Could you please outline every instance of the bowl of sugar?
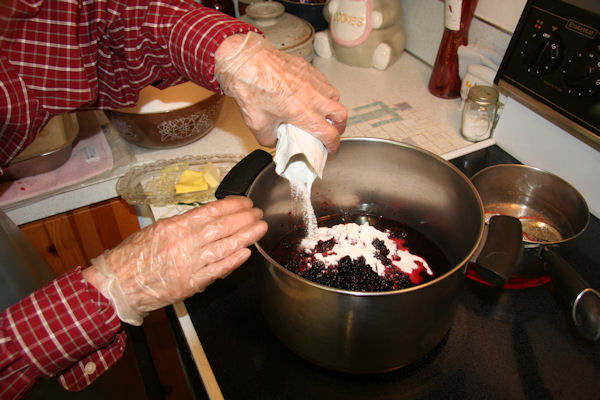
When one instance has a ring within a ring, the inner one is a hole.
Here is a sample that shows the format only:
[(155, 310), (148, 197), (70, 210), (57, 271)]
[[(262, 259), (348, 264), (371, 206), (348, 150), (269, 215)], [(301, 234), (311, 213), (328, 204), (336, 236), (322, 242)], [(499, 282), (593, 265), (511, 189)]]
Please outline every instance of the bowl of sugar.
[(223, 106), (224, 96), (204, 88), (191, 82), (186, 82), (162, 90), (152, 86), (148, 86), (141, 91), (137, 105), (133, 107), (110, 110), (105, 110), (106, 115), (123, 138), (129, 142), (142, 147), (154, 149), (164, 149), (177, 147), (189, 144), (203, 137), (213, 129)]

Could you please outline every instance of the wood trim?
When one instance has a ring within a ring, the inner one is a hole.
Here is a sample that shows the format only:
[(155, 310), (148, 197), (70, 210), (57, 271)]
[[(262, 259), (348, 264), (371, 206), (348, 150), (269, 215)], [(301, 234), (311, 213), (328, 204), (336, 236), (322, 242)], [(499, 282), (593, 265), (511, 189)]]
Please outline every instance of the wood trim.
[(130, 235), (140, 229), (135, 208), (120, 198), (116, 198), (22, 225), (21, 229), (30, 240), (34, 246), (50, 264), (57, 274), (61, 274), (80, 266), (89, 266), (90, 260), (107, 250), (115, 247)]

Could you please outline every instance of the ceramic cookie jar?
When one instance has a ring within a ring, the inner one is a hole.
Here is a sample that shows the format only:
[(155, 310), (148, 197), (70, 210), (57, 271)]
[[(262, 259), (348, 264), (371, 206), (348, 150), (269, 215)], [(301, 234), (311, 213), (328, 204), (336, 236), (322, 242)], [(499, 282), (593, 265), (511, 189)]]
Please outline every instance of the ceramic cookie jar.
[(385, 70), (397, 59), (405, 48), (406, 38), (404, 28), (400, 1), (396, 0), (329, 0), (324, 9), (323, 13), (325, 18), (329, 23), (329, 30), (318, 32), (315, 36), (314, 48), (317, 55), (326, 58), (334, 56), (341, 62), (354, 66), (365, 67), (373, 67), (380, 70)]

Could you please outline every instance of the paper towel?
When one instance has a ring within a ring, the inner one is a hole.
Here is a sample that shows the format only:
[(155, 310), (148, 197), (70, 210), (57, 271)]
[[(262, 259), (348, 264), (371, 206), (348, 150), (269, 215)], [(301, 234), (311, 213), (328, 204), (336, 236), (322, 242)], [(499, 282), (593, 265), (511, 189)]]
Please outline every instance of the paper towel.
[(479, 64), (488, 67), (496, 72), (502, 60), (502, 53), (494, 46), (483, 40), (480, 40), (466, 46), (462, 45), (458, 48), (457, 52), (459, 60), (459, 75), (462, 80), (467, 72), (468, 65), (475, 64)]
[(312, 185), (317, 176), (321, 178), (328, 154), (322, 142), (304, 130), (289, 124), (283, 124), (278, 127), (277, 133), (278, 139), (274, 160), (276, 173), (289, 181), (293, 198), (295, 202), (294, 208), (299, 206), (305, 223), (307, 236), (312, 237), (316, 234), (318, 227), (317, 219), (311, 201), (311, 191)]
[(325, 147), (321, 141), (307, 132), (299, 128), (289, 124), (283, 124), (278, 127), (277, 134), (278, 140), (274, 160), (276, 173), (292, 182), (297, 184), (312, 185), (317, 176), (322, 177), (323, 170), (326, 162), (328, 153)]

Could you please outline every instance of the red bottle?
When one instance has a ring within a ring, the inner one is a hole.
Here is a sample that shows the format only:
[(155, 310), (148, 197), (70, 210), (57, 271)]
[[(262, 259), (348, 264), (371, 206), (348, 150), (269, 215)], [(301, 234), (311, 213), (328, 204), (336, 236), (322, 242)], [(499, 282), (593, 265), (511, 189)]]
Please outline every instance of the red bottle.
[(456, 98), (460, 96), (461, 81), (458, 72), (458, 56), (457, 52), (459, 45), (468, 45), (468, 32), (478, 0), (445, 0), (445, 27), (443, 35), (433, 68), (429, 84), (429, 90), (433, 95), (443, 98)]

